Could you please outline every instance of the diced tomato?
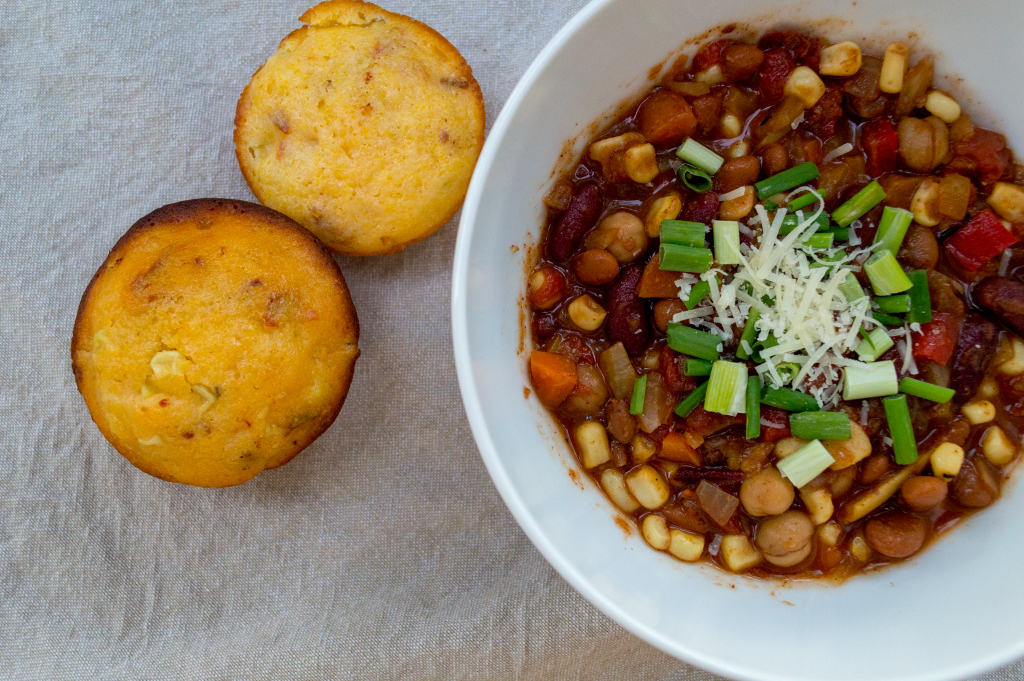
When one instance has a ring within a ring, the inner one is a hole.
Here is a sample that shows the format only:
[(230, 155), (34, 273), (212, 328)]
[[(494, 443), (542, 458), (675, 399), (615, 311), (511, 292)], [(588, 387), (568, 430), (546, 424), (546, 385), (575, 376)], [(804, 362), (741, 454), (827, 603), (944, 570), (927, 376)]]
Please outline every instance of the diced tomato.
[(692, 70), (695, 72), (702, 72), (715, 65), (721, 63), (722, 59), (722, 55), (726, 47), (733, 44), (734, 40), (724, 39), (720, 39), (703, 45), (698, 51), (694, 57)]
[(707, 411), (701, 403), (685, 418), (685, 426), (687, 431), (697, 436), (706, 437), (731, 425), (745, 422), (745, 415), (739, 415), (732, 417)]
[(660, 458), (678, 462), (698, 467), (702, 465), (702, 458), (700, 452), (690, 446), (683, 434), (676, 432), (669, 432), (662, 442), (659, 454)]
[(669, 90), (658, 90), (646, 99), (638, 110), (636, 120), (641, 132), (650, 143), (657, 146), (670, 146), (677, 145), (696, 131), (697, 121), (689, 103), (682, 94)]
[(867, 155), (866, 171), (869, 176), (875, 177), (895, 170), (899, 144), (897, 132), (890, 120), (881, 118), (865, 124), (862, 129), (862, 145)]
[(781, 100), (784, 94), (784, 89), (790, 75), (796, 66), (795, 62), (788, 52), (780, 47), (766, 52), (764, 61), (758, 72), (758, 88), (767, 103), (771, 103)]
[(531, 377), (538, 399), (549, 408), (555, 408), (565, 400), (575, 387), (578, 379), (576, 364), (569, 357), (537, 350), (532, 352), (529, 360)]
[(582, 335), (572, 332), (564, 334), (560, 337), (561, 345), (560, 349), (556, 350), (557, 353), (567, 356), (575, 362), (592, 366), (597, 364), (597, 359), (593, 350)]
[(954, 158), (948, 167), (969, 175), (977, 176), (984, 185), (988, 185), (1003, 177), (1010, 162), (1010, 151), (1006, 146), (1006, 138), (999, 133), (975, 127), (974, 134), (953, 144)]
[(945, 242), (946, 253), (967, 270), (976, 271), (1017, 241), (1017, 237), (1012, 230), (1008, 230), (990, 210), (986, 209), (973, 217)]
[(669, 391), (677, 394), (691, 391), (697, 387), (696, 377), (685, 376), (681, 370), (681, 362), (685, 361), (685, 357), (665, 345), (662, 349), (659, 358), (659, 370)]
[(789, 413), (781, 409), (766, 405), (761, 405), (761, 434), (760, 441), (769, 443), (777, 441), (791, 436), (789, 421)]
[(949, 362), (957, 343), (959, 334), (959, 325), (957, 320), (951, 313), (933, 312), (933, 321), (921, 325), (921, 331), (913, 333), (912, 337), (914, 357), (928, 359), (944, 366)]

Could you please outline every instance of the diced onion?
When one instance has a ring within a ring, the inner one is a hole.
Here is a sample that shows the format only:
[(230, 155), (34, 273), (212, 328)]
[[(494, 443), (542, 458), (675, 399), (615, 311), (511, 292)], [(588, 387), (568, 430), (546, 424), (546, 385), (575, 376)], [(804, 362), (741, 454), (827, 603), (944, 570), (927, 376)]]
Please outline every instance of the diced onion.
[(703, 511), (717, 524), (724, 527), (732, 517), (739, 505), (739, 499), (714, 485), (702, 479), (696, 490), (697, 499)]

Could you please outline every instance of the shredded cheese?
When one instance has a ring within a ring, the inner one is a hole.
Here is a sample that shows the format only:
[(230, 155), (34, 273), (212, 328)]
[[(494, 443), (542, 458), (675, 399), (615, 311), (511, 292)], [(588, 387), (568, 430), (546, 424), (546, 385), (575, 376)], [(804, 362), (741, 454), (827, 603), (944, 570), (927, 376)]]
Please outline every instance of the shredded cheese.
[(824, 156), (822, 163), (828, 163), (837, 158), (853, 150), (853, 145), (850, 143), (846, 143), (841, 145)]
[(745, 186), (741, 186), (741, 187), (726, 193), (718, 195), (718, 199), (722, 202), (740, 198), (745, 194), (746, 188)]

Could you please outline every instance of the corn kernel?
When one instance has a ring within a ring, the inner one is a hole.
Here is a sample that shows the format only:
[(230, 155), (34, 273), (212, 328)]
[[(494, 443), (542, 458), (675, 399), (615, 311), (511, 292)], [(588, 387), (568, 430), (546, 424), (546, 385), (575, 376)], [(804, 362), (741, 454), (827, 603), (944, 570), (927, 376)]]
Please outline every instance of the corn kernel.
[(838, 523), (831, 521), (820, 526), (817, 531), (818, 538), (824, 543), (830, 546), (838, 546), (843, 533), (843, 528)]
[(642, 184), (646, 184), (652, 181), (657, 177), (659, 170), (654, 146), (650, 143), (631, 147), (626, 150), (624, 157), (625, 165), (628, 176), (635, 182)]
[(728, 149), (727, 154), (730, 158), (738, 158), (744, 156), (749, 155), (750, 151), (750, 142), (744, 139), (735, 141)]
[(626, 488), (623, 474), (618, 469), (608, 469), (603, 471), (600, 477), (600, 483), (605, 492), (616, 506), (623, 511), (627, 513), (632, 513), (639, 509), (639, 505)]
[(610, 460), (610, 446), (605, 427), (597, 421), (586, 421), (577, 426), (575, 430), (575, 437), (579, 453), (584, 467), (590, 469), (605, 463)]
[(856, 536), (850, 541), (849, 552), (857, 561), (864, 563), (868, 562), (874, 553), (863, 537), (859, 536)]
[(961, 407), (961, 412), (972, 425), (987, 423), (995, 419), (996, 409), (993, 403), (987, 400), (977, 400), (966, 404)]
[(994, 465), (1001, 467), (1011, 462), (1017, 453), (1017, 448), (1004, 430), (997, 425), (993, 425), (986, 430), (981, 440), (982, 451), (987, 460)]
[(812, 521), (816, 526), (824, 524), (830, 520), (834, 511), (834, 506), (832, 497), (828, 490), (821, 488), (816, 489), (800, 490), (800, 496), (810, 516)]
[(724, 82), (725, 78), (720, 65), (716, 64), (707, 69), (696, 74), (694, 78), (695, 81), (709, 85), (715, 85)]
[(720, 547), (720, 555), (727, 568), (734, 572), (740, 572), (756, 566), (762, 561), (762, 555), (752, 544), (746, 535), (724, 535)]
[(927, 177), (921, 183), (915, 192), (911, 201), (911, 210), (915, 221), (924, 226), (929, 227), (937, 225), (941, 218), (938, 208), (939, 202), (939, 180), (933, 177)]
[[(1024, 374), (1024, 341), (1015, 337), (1012, 342), (1012, 357), (999, 365), (998, 372), (1012, 376), (1016, 376)], [(998, 388), (993, 380), (992, 384), (995, 388), (991, 395), (984, 395), (987, 397), (995, 396), (998, 392)]]
[(646, 138), (641, 134), (637, 132), (629, 132), (621, 135), (596, 141), (590, 145), (589, 152), (591, 159), (602, 164), (606, 163), (613, 154), (617, 152), (633, 146), (646, 144)]
[[(998, 384), (992, 378), (986, 378), (981, 384), (977, 392), (977, 397), (990, 398), (997, 396), (999, 392)], [(1000, 366), (1000, 370), (1002, 370), (1002, 366)]]
[(662, 516), (655, 514), (648, 514), (644, 519), (641, 526), (641, 531), (646, 541), (654, 548), (660, 550), (666, 550), (670, 544), (670, 535), (666, 520)]
[(650, 510), (656, 510), (665, 504), (668, 500), (670, 492), (668, 485), (659, 472), (649, 465), (644, 464), (630, 471), (626, 476), (626, 485), (635, 498), (646, 508)]
[(801, 100), (806, 108), (811, 108), (816, 104), (826, 91), (826, 87), (819, 75), (807, 66), (798, 66), (790, 75), (785, 85), (784, 92), (787, 96), (794, 96)]
[(902, 89), (904, 77), (907, 71), (909, 52), (909, 48), (905, 43), (895, 42), (887, 46), (884, 56), (880, 74), (879, 86), (882, 92), (893, 94), (899, 93)]
[(652, 441), (641, 433), (637, 433), (631, 441), (632, 458), (635, 463), (642, 463), (653, 457), (656, 453), (657, 449), (653, 441)]
[(937, 90), (931, 90), (926, 97), (925, 109), (948, 124), (954, 123), (961, 116), (961, 110), (959, 105), (954, 99), (944, 92)]
[(820, 53), (819, 73), (823, 75), (844, 77), (856, 74), (862, 66), (862, 55), (860, 47), (851, 41), (846, 41), (824, 48)]
[(1002, 217), (1011, 222), (1024, 222), (1024, 187), (1006, 182), (997, 182), (987, 199), (987, 203)]
[(573, 323), (583, 331), (592, 332), (600, 328), (607, 315), (607, 311), (588, 294), (584, 294), (570, 302), (568, 308), (568, 314)]
[(200, 406), (200, 415), (204, 414), (213, 404), (216, 399), (215, 393), (205, 386), (198, 384), (193, 384), (192, 387), (193, 392), (200, 396), (202, 403)]
[(185, 360), (184, 355), (176, 350), (158, 351), (151, 359), (150, 366), (155, 378), (158, 379), (168, 376), (174, 376), (183, 377), (184, 373), (182, 365)]
[(964, 450), (959, 446), (953, 443), (946, 442), (939, 445), (932, 453), (930, 460), (930, 465), (934, 476), (946, 479), (954, 479), (959, 472), (962, 466), (964, 458)]
[(698, 560), (703, 553), (705, 542), (704, 537), (700, 535), (673, 528), (670, 531), (670, 543), (668, 549), (671, 554), (680, 560), (690, 562)]
[(723, 136), (727, 138), (734, 138), (742, 134), (743, 122), (735, 115), (731, 113), (726, 113), (720, 118), (719, 129)]
[(146, 446), (162, 446), (164, 443), (163, 439), (158, 435), (151, 436), (153, 437), (138, 440), (139, 444)]
[(673, 220), (677, 218), (682, 208), (682, 203), (681, 196), (675, 192), (659, 198), (653, 201), (646, 215), (644, 222), (647, 235), (652, 238), (660, 236), (661, 225), (664, 220)]

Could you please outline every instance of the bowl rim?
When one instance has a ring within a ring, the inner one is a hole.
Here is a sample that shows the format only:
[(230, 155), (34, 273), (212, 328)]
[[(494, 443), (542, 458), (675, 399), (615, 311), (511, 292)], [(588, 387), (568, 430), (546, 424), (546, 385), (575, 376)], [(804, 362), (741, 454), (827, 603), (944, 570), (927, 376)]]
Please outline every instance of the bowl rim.
[[(452, 264), (451, 314), (453, 349), (460, 395), (478, 451), (498, 493), (520, 527), (551, 567), (591, 604), (629, 632), (671, 656), (716, 674), (746, 681), (794, 681), (798, 677), (767, 672), (707, 655), (638, 621), (598, 589), (580, 573), (541, 528), (512, 482), (501, 460), (485, 419), (474, 380), (469, 351), (468, 320), (466, 307), (469, 259), (476, 222), (485, 185), (496, 158), (497, 150), (527, 95), (550, 62), (556, 57), (569, 39), (606, 6), (620, 0), (591, 0), (556, 32), (529, 65), (509, 95), (488, 134), (474, 170), (461, 213)], [(1015, 661), (1024, 653), (1024, 640), (1017, 645), (997, 653), (940, 671), (891, 678), (901, 681), (952, 681), (982, 674)]]

